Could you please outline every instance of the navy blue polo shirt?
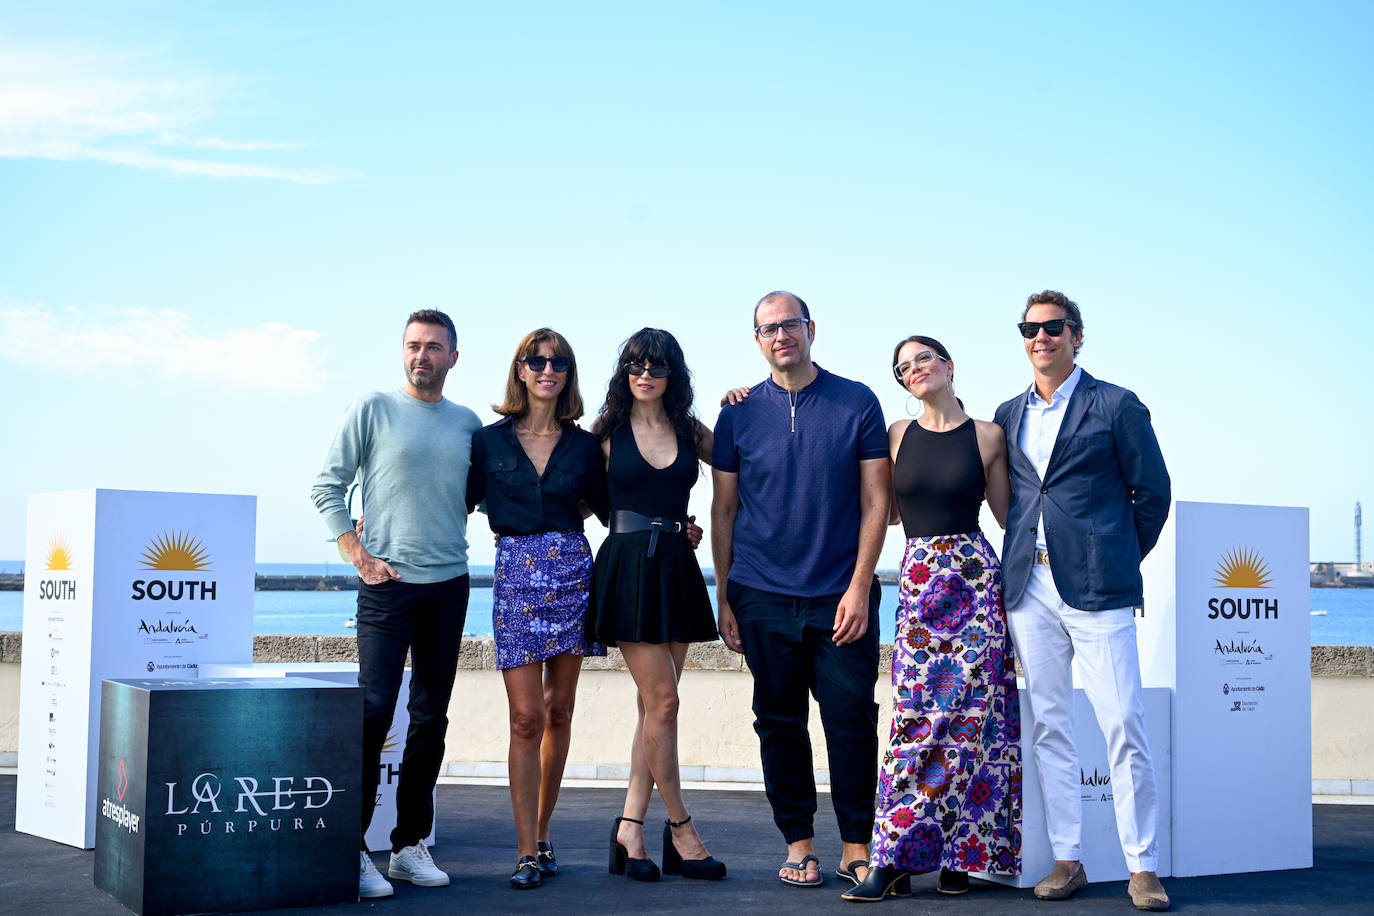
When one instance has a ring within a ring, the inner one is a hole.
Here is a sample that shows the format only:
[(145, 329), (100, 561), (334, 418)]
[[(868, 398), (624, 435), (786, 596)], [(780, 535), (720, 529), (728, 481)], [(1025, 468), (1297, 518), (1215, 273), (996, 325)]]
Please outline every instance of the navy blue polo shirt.
[(750, 587), (803, 598), (840, 594), (849, 587), (857, 559), (860, 524), (860, 460), (888, 458), (888, 444), (880, 404), (868, 386), (835, 375), (817, 366), (819, 376), (800, 392), (790, 393), (769, 378), (751, 388), (749, 398), (740, 404), (722, 408), (715, 427), (712, 464), (715, 469), (739, 475), (740, 508), (733, 527), (733, 560), (728, 580)]

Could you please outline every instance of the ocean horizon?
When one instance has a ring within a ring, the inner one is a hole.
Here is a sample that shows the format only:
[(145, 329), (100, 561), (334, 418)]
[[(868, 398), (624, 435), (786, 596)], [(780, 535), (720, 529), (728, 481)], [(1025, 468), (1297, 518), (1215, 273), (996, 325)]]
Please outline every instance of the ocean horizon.
[[(254, 601), (254, 632), (260, 634), (352, 635), (355, 631), (345, 624), (354, 617), (356, 593), (352, 591), (256, 591)], [(1374, 589), (1314, 588), (1310, 590), (1310, 610), (1327, 612), (1311, 617), (1311, 645), (1374, 646)], [(336, 563), (255, 563), (257, 574), (283, 576), (346, 575), (352, 572), (352, 566), (341, 561)], [(464, 625), (465, 636), (490, 636), (492, 632), (492, 589), (473, 588)], [(23, 593), (18, 591), (0, 592), (0, 631), (22, 631)], [(898, 587), (884, 584), (879, 614), (881, 641), (890, 642), (894, 635)], [(22, 573), (22, 561), (0, 561), (0, 573)], [(492, 574), (493, 566), (470, 566), (471, 573)], [(707, 588), (714, 608), (714, 588)]]

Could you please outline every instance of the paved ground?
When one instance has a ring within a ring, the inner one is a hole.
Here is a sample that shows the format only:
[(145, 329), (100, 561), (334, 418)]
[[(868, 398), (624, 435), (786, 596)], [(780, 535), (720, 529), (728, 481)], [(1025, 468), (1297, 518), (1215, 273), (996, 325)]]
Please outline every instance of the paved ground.
[[(635, 883), (606, 874), (608, 829), (623, 795), (616, 789), (571, 788), (564, 791), (552, 837), (564, 872), (533, 892), (512, 892), (505, 883), (515, 861), (507, 791), (501, 786), (440, 786), (437, 863), (453, 875), (450, 888), (421, 890), (399, 882), (393, 899), (314, 909), (261, 911), (284, 914), (405, 914), (469, 912), (498, 913), (560, 910), (581, 913), (687, 912), (713, 909), (844, 913), (854, 909), (838, 897), (846, 886), (832, 878), (819, 890), (785, 888), (774, 877), (783, 849), (761, 792), (703, 791), (689, 793), (689, 803), (712, 852), (728, 864), (731, 875), (721, 883), (668, 878), (656, 885)], [(1289, 914), (1307, 910), (1374, 914), (1374, 807), (1319, 805), (1314, 806), (1315, 867), (1309, 870), (1164, 881), (1178, 911), (1209, 914)], [(130, 912), (92, 884), (94, 854), (14, 832), (16, 777), (0, 775), (0, 913), (81, 916)], [(1048, 914), (1133, 913), (1121, 882), (1094, 885), (1070, 902), (1054, 904), (1034, 900), (1030, 893), (977, 882), (969, 894), (951, 899), (933, 893), (933, 875), (912, 880), (917, 892), (911, 899), (884, 901), (885, 912)], [(817, 842), (826, 871), (834, 867), (840, 844), (823, 796)], [(649, 813), (660, 821), (664, 814), (658, 807)], [(374, 856), (384, 870), (385, 855)], [(662, 861), (652, 841), (652, 857)]]

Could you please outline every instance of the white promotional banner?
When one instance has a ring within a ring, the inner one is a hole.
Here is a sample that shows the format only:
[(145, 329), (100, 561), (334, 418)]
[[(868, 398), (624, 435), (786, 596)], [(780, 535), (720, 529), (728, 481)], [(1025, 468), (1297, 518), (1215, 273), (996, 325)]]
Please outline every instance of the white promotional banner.
[[(374, 816), (364, 837), (364, 843), (370, 850), (381, 851), (391, 849), (390, 833), (396, 824), (396, 791), (409, 721), (407, 705), (410, 691), (411, 668), (405, 668), (392, 721), (382, 752)], [(277, 663), (223, 664), (210, 662), (201, 664), (199, 671), (201, 677), (229, 678), (262, 677), (300, 677), (356, 685), (359, 667), (356, 663)], [(424, 842), (431, 847), (435, 842), (435, 828), (433, 824)], [(437, 813), (437, 787), (432, 796)]]
[(1147, 684), (1171, 680), (1174, 687), (1173, 732), (1174, 875), (1193, 876), (1310, 867), (1312, 863), (1311, 759), (1311, 700), (1308, 509), (1178, 502), (1157, 552), (1147, 559), (1145, 616), (1138, 632)]
[[(1127, 880), (1129, 876), (1117, 828), (1106, 741), (1084, 690), (1073, 690), (1073, 734), (1080, 768), (1081, 844), (1083, 866), (1091, 882)], [(1023, 679), (1017, 679), (1021, 694), (1022, 802), (1022, 873), (1016, 877), (978, 875), (988, 880), (1021, 888), (1032, 887), (1051, 871), (1055, 861), (1046, 819), (1044, 798), (1032, 745), (1035, 721)], [(1147, 738), (1156, 772), (1159, 808), (1157, 847), (1160, 877), (1169, 877), (1171, 860), (1169, 759), (1170, 755), (1170, 690), (1148, 687), (1143, 694)]]
[(146, 677), (153, 672), (175, 677), (193, 676), (200, 659), (252, 659), (256, 497), (94, 489), (29, 496), (25, 567), (16, 830), (90, 849), (95, 839), (96, 798), (95, 758), (98, 748), (101, 680), (107, 678)]

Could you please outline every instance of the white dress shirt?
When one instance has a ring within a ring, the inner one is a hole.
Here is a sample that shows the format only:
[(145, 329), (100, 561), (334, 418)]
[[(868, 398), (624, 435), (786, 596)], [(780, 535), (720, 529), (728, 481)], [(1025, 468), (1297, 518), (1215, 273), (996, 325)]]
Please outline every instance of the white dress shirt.
[[(1073, 371), (1053, 393), (1049, 401), (1042, 400), (1033, 384), (1027, 395), (1026, 409), (1019, 429), (1017, 445), (1035, 467), (1042, 482), (1045, 478), (1050, 460), (1067, 408), (1068, 403), (1082, 376), (1082, 368), (1075, 365)], [(1036, 531), (1037, 550), (1047, 550), (1047, 545), (1042, 514), (1037, 520)]]

